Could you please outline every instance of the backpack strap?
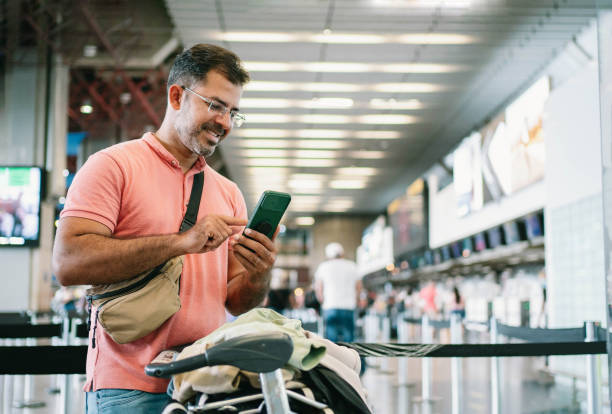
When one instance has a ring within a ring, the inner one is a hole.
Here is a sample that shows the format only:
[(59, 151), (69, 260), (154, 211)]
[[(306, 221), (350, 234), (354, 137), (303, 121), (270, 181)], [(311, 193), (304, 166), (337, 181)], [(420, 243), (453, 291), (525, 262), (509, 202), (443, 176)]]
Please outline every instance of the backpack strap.
[(194, 177), (190, 199), (188, 203), (188, 207), (183, 220), (181, 224), (179, 232), (183, 232), (191, 228), (197, 221), (197, 217), (203, 188), (204, 178), (204, 173), (203, 171), (194, 175)]

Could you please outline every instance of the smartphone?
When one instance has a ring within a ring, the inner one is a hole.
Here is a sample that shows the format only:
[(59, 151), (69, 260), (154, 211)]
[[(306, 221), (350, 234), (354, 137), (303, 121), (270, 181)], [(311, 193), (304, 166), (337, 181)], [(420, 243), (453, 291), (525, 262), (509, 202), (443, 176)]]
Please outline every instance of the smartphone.
[(246, 227), (252, 229), (265, 235), (271, 239), (274, 234), (279, 223), (290, 202), (291, 198), (290, 194), (272, 191), (264, 191), (261, 196), (256, 206), (253, 214)]

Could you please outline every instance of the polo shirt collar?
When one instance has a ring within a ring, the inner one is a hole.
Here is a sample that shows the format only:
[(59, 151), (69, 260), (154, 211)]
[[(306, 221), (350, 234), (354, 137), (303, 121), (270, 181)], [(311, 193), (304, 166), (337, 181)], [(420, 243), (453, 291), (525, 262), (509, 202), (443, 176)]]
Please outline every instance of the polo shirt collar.
[[(174, 168), (180, 168), (179, 163), (175, 156), (171, 154), (151, 132), (146, 132), (142, 138), (155, 153), (163, 160), (169, 164)], [(204, 156), (198, 156), (198, 158), (192, 167), (189, 171), (195, 173), (203, 171), (206, 166), (206, 162)]]

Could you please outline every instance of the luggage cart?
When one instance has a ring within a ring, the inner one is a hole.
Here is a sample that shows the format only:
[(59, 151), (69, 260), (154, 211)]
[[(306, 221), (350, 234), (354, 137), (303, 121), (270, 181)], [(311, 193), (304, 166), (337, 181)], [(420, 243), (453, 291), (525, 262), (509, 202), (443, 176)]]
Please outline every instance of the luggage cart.
[[(270, 414), (289, 414), (293, 412), (289, 409), (288, 396), (317, 409), (326, 409), (326, 405), (285, 388), (280, 368), (287, 364), (293, 351), (293, 343), (288, 335), (280, 333), (272, 334), (254, 334), (237, 337), (216, 345), (199, 355), (166, 363), (151, 363), (145, 367), (145, 373), (150, 376), (168, 378), (175, 374), (194, 370), (201, 367), (221, 365), (231, 365), (246, 371), (258, 373), (263, 393), (213, 402), (206, 402), (206, 396), (202, 395), (193, 402), (189, 402), (186, 406), (177, 402), (170, 403), (162, 414), (197, 413), (215, 412), (218, 408), (224, 412), (235, 412), (245, 414), (265, 413)], [(264, 400), (257, 409), (239, 411), (233, 405), (257, 400)]]

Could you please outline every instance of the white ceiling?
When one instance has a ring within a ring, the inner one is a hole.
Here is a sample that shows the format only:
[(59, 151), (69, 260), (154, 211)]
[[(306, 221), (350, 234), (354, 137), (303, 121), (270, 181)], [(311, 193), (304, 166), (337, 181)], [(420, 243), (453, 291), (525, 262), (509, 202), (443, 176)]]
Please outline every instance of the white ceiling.
[[(299, 0), (165, 0), (178, 35), (186, 47), (199, 42), (220, 44), (236, 52), (251, 70), (252, 82), (245, 89), (241, 109), (247, 116), (247, 123), (240, 129), (235, 129), (222, 146), (222, 154), (231, 178), (239, 183), (251, 208), (263, 189), (286, 191), (293, 195), (290, 216), (308, 213), (341, 212), (380, 212), (416, 178), (437, 162), (474, 128), (478, 127), (533, 81), (542, 70), (595, 17), (594, 0), (505, 0)], [(257, 34), (242, 34), (238, 32), (272, 33), (293, 38), (290, 42), (256, 41)], [(255, 70), (254, 62), (291, 64), (287, 71)], [(369, 106), (372, 98), (387, 103), (392, 99), (408, 109), (381, 109)], [(316, 67), (310, 72), (304, 64), (340, 62), (373, 66)], [(335, 43), (341, 34), (368, 35), (360, 40), (371, 43)], [(331, 102), (340, 107), (320, 108), (325, 98), (344, 98)], [(392, 115), (390, 125), (374, 119), (369, 115)], [(271, 122), (263, 114), (277, 114), (278, 122)], [(353, 189), (333, 188), (360, 184), (365, 187)], [(265, 108), (264, 105), (292, 105), (287, 108)], [(262, 86), (276, 86), (277, 91), (261, 90)], [(279, 85), (265, 85), (260, 82), (283, 82)], [(422, 35), (406, 39), (401, 35)], [(351, 93), (337, 88), (357, 90)], [(249, 164), (262, 166), (253, 169)]]

